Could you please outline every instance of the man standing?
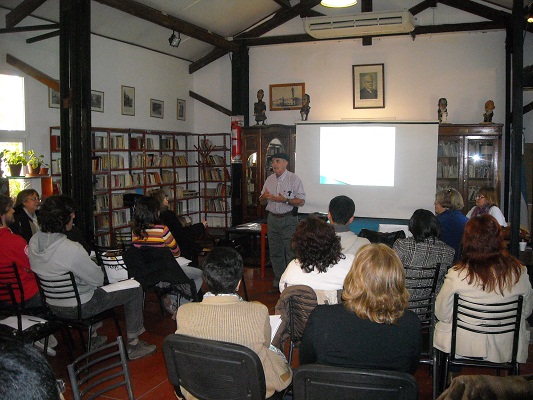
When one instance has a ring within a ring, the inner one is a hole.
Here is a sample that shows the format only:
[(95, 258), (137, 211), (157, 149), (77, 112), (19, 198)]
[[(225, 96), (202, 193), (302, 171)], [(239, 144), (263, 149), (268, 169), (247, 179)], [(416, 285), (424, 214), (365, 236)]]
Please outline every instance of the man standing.
[(296, 229), (298, 221), (297, 214), (293, 209), (304, 205), (305, 201), (305, 194), (303, 185), (299, 177), (295, 174), (287, 170), (289, 160), (289, 156), (284, 153), (279, 153), (272, 156), (272, 169), (274, 173), (267, 178), (264, 185), (259, 199), (262, 205), (266, 205), (266, 209), (268, 212), (267, 220), (270, 258), (275, 276), (273, 284), (275, 290), (277, 290), (279, 285), (279, 280), (289, 262), (295, 257), (291, 247), (292, 237)]
[(359, 248), (371, 242), (367, 239), (358, 237), (355, 233), (351, 231), (349, 225), (353, 222), (354, 218), (355, 205), (352, 199), (346, 196), (342, 195), (333, 198), (329, 203), (328, 216), (328, 220), (333, 226), (337, 235), (341, 238), (341, 246), (343, 254), (351, 254), (355, 255)]

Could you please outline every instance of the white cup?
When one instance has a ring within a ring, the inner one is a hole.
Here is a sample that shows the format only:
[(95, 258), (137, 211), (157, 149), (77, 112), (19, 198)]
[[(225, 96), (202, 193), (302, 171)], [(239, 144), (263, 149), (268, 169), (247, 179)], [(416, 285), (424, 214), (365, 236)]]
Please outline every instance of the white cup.
[(519, 247), (520, 251), (525, 251), (526, 249), (527, 242), (523, 241), (524, 242), (519, 242)]

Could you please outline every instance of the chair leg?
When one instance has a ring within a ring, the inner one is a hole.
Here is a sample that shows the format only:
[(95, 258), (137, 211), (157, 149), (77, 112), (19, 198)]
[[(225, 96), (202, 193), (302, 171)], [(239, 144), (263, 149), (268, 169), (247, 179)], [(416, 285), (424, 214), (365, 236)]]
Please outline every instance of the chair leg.
[(120, 325), (117, 317), (114, 311), (112, 313), (114, 322), (117, 330), (118, 336), (121, 336), (122, 338), (122, 333)]

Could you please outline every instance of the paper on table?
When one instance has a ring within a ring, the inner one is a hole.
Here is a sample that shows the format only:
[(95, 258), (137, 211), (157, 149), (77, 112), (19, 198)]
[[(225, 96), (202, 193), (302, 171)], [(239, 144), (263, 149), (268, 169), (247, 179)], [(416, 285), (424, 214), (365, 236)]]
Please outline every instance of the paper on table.
[(183, 257), (179, 256), (181, 257), (176, 258), (176, 260), (180, 266), (185, 266), (189, 265), (192, 261)]
[(103, 290), (109, 293), (110, 292), (132, 288), (139, 287), (140, 283), (134, 279), (132, 278), (130, 279), (120, 281), (107, 285), (101, 287)]
[[(22, 325), (22, 329), (25, 330), (34, 325), (41, 323), (47, 323), (48, 321), (39, 317), (22, 315), (21, 318)], [(16, 316), (12, 316), (0, 321), (0, 324), (6, 325), (14, 329), (18, 329), (18, 321)]]
[(271, 343), (281, 323), (281, 315), (270, 315), (271, 335)]

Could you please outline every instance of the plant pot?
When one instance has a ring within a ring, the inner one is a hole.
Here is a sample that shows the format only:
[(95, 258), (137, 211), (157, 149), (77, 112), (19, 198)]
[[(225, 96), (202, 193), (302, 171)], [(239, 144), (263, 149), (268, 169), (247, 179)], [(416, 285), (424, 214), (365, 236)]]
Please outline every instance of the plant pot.
[(41, 167), (40, 170), (40, 175), (48, 175), (49, 171), (49, 168), (47, 167)]
[(27, 166), (28, 170), (28, 174), (32, 176), (39, 175), (40, 165), (40, 164), (35, 167), (34, 167), (29, 164)]
[(19, 176), (21, 176), (22, 164), (9, 164), (8, 166), (10, 170), (10, 173), (12, 177)]

